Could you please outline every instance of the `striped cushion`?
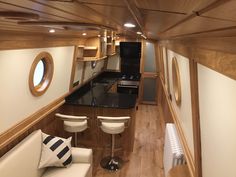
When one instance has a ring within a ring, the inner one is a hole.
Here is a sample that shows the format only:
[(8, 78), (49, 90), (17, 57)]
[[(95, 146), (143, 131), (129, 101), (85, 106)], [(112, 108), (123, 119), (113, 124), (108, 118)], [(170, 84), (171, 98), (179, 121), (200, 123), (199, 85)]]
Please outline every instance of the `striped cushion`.
[(65, 167), (71, 164), (72, 160), (71, 149), (71, 137), (67, 139), (62, 138), (49, 135), (42, 133), (43, 135), (42, 147), (40, 163), (39, 164), (39, 168), (42, 168), (52, 166), (61, 167)]

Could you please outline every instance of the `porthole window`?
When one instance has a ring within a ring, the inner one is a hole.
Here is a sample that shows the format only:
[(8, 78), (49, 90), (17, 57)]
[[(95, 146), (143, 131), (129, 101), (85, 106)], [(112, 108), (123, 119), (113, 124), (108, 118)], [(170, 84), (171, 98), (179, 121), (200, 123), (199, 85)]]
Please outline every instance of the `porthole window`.
[(33, 83), (34, 86), (38, 86), (42, 80), (44, 75), (44, 68), (45, 68), (43, 60), (40, 60), (37, 64), (34, 72)]
[(29, 77), (29, 85), (31, 93), (35, 96), (40, 96), (44, 94), (48, 88), (51, 82), (53, 74), (53, 71), (54, 69), (52, 56), (47, 52), (43, 52), (39, 54), (38, 54), (32, 64)]

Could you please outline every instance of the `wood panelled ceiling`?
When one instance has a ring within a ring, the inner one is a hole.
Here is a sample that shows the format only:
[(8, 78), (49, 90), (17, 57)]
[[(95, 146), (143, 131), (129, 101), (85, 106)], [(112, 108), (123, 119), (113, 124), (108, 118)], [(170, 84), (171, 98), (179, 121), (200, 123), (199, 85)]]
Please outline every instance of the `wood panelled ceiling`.
[[(72, 0), (69, 2), (63, 2), (63, 0), (0, 0), (0, 29), (2, 32), (0, 36), (4, 35), (3, 31), (22, 32), (41, 34), (48, 34), (49, 28), (55, 28), (56, 32), (54, 35), (83, 37), (82, 33), (86, 31), (88, 35), (86, 37), (96, 36), (101, 33), (106, 29), (109, 31), (113, 30), (118, 34), (127, 35), (139, 38), (141, 37), (135, 33), (141, 30), (149, 39), (162, 39), (179, 38), (189, 36), (195, 37), (208, 36), (236, 36), (236, 0)], [(1, 14), (5, 12), (22, 12), (33, 13), (39, 16), (39, 19), (25, 19), (32, 22), (35, 24), (17, 23), (23, 19), (6, 18)], [(79, 23), (87, 23), (96, 24), (101, 26), (101, 30), (95, 30), (79, 27)], [(128, 29), (123, 26), (125, 22), (131, 22), (135, 24), (136, 28)], [(68, 22), (74, 23), (74, 25), (68, 25)], [(57, 21), (59, 25), (55, 23)]]

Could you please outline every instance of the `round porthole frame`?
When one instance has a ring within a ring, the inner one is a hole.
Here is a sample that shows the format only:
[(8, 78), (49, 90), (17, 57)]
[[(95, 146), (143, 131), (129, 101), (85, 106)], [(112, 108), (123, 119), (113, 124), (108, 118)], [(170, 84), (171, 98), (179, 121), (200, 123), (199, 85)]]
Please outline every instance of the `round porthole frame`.
[(177, 104), (178, 105), (182, 104), (181, 103), (181, 86), (180, 75), (178, 63), (176, 57), (173, 57), (172, 60), (172, 73), (173, 87), (174, 97)]
[[(44, 94), (47, 90), (51, 83), (53, 75), (54, 70), (54, 66), (53, 59), (50, 53), (46, 52), (40, 52), (35, 58), (31, 66), (29, 77), (29, 86), (31, 93), (35, 96), (40, 96)], [(44, 71), (43, 76), (39, 84), (35, 86), (34, 83), (34, 76), (35, 70), (39, 61), (42, 61), (44, 66)]]

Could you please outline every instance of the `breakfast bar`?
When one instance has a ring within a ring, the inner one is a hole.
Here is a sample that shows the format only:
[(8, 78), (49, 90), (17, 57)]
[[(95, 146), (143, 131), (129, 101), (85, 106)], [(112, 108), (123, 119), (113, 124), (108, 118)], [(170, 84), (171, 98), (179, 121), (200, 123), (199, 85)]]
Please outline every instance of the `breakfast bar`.
[(109, 78), (109, 83), (105, 84), (100, 82), (96, 82), (92, 84), (88, 83), (66, 98), (66, 102), (61, 111), (61, 112), (65, 114), (86, 116), (89, 117), (88, 122), (88, 129), (78, 135), (78, 140), (79, 144), (87, 147), (98, 148), (102, 148), (109, 147), (111, 138), (108, 134), (104, 133), (100, 128), (100, 122), (97, 118), (97, 116), (130, 116), (131, 118), (128, 123), (128, 127), (126, 128), (124, 132), (116, 136), (116, 148), (120, 148), (128, 152), (132, 152), (133, 148), (135, 128), (135, 123), (136, 105), (137, 95), (133, 94), (128, 94), (113, 92), (110, 91), (112, 87), (118, 80), (117, 76), (116, 78)]

